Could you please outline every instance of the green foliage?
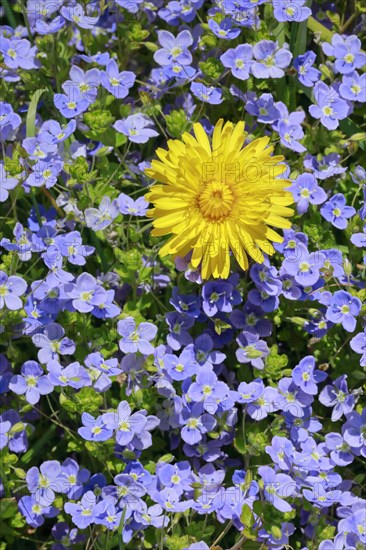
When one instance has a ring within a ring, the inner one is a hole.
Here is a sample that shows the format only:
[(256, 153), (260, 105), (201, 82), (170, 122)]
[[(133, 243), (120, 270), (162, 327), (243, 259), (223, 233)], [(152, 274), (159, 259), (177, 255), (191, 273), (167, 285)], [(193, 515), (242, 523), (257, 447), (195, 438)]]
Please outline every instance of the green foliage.
[(268, 437), (257, 424), (255, 424), (248, 430), (247, 439), (247, 452), (249, 456), (259, 456), (265, 452), (265, 448), (269, 443)]
[(286, 369), (288, 362), (288, 358), (286, 354), (282, 354), (278, 353), (278, 345), (274, 344), (270, 349), (270, 353), (266, 358), (265, 365), (264, 369), (260, 371), (257, 370), (257, 374), (262, 378), (267, 378), (274, 382), (279, 380), (285, 376), (291, 375), (292, 369)]
[(89, 170), (89, 166), (87, 161), (84, 157), (80, 156), (75, 159), (73, 163), (69, 165), (69, 172), (70, 178), (68, 182), (69, 187), (72, 187), (76, 185), (84, 185), (92, 182), (97, 176), (98, 172), (95, 170)]
[(99, 413), (99, 410), (103, 401), (102, 395), (95, 392), (94, 388), (87, 387), (83, 387), (79, 392), (75, 393), (70, 392), (70, 396), (65, 393), (60, 393), (60, 405), (67, 411), (73, 413), (80, 413), (80, 411), (88, 413), (95, 416)]
[(187, 116), (183, 109), (174, 110), (169, 114), (165, 116), (166, 123), (167, 127), (167, 132), (168, 130), (170, 136), (174, 138), (180, 138), (183, 133), (189, 130), (191, 123), (188, 121)]
[(217, 59), (213, 57), (209, 57), (208, 59), (199, 63), (199, 66), (203, 74), (210, 79), (214, 79), (212, 80), (218, 79), (221, 75), (223, 71), (223, 67), (221, 62)]
[(185, 547), (188, 547), (194, 540), (188, 535), (184, 535), (182, 536), (178, 535), (174, 535), (172, 536), (168, 536), (164, 538), (165, 547), (169, 550), (180, 550)]

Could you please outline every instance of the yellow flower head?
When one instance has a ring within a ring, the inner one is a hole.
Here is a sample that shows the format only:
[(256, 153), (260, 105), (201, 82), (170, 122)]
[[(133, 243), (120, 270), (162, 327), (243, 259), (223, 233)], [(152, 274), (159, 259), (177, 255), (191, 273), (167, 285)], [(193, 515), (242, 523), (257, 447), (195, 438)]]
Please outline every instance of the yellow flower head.
[(272, 156), (273, 147), (268, 145), (269, 137), (258, 138), (243, 147), (246, 136), (243, 121), (236, 124), (219, 119), (214, 129), (211, 143), (202, 125), (198, 123), (193, 125), (195, 137), (185, 132), (180, 140), (168, 140), (168, 151), (160, 148), (155, 152), (160, 160), (153, 160), (150, 168), (146, 169), (146, 174), (161, 183), (152, 186), (145, 198), (155, 206), (147, 212), (153, 220), (153, 236), (173, 235), (160, 249), (160, 256), (184, 256), (192, 250), (191, 265), (196, 269), (200, 264), (203, 279), (208, 279), (211, 275), (216, 278), (228, 278), (230, 269), (230, 249), (243, 270), (249, 269), (248, 255), (259, 264), (265, 261), (262, 252), (271, 255), (275, 251), (270, 241), (281, 243), (284, 238), (269, 227), (288, 228), (292, 225), (287, 218), (294, 212), (289, 206), (293, 201), (292, 194), (284, 189), (291, 183), (279, 177), (285, 171), (285, 165), (279, 163), (284, 160), (283, 156)]

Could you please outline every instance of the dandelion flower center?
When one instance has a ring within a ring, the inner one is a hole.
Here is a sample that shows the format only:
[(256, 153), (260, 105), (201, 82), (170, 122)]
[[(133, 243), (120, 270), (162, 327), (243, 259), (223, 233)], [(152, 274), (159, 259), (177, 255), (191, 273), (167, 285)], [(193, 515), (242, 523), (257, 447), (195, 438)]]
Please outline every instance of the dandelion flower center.
[(210, 221), (222, 221), (228, 217), (233, 206), (234, 200), (234, 195), (229, 185), (225, 183), (215, 181), (203, 187), (202, 192), (198, 197), (198, 206), (204, 218)]
[(290, 185), (290, 181), (281, 177), (286, 168), (283, 156), (273, 155), (273, 147), (269, 145), (269, 137), (262, 137), (244, 145), (247, 135), (244, 130), (244, 123), (232, 124), (221, 119), (216, 123), (211, 141), (200, 123), (193, 125), (194, 135), (185, 132), (180, 140), (168, 140), (168, 150), (159, 149), (155, 152), (160, 160), (154, 160), (145, 173), (156, 181), (145, 197), (154, 205), (147, 215), (153, 219), (153, 236), (170, 236), (159, 251), (162, 258), (168, 255), (183, 257), (192, 252), (190, 262), (193, 269), (201, 268), (202, 278), (228, 278), (230, 271), (230, 252), (234, 257), (243, 270), (249, 269), (249, 257), (259, 264), (264, 261), (263, 253), (270, 255), (275, 251), (270, 241), (280, 243), (284, 238), (271, 228), (291, 228), (289, 218), (293, 212), (288, 206), (293, 203), (293, 197), (285, 188)]

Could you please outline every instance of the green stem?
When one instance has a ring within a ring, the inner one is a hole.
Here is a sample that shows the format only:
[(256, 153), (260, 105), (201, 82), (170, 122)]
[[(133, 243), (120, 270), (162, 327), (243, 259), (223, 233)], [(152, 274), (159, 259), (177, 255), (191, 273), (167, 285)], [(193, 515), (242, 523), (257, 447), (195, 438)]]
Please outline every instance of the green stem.
[(357, 9), (342, 26), (340, 29), (340, 34), (343, 34), (353, 22), (359, 15), (359, 13)]
[(6, 497), (10, 496), (8, 481), (2, 461), (0, 459), (0, 476), (2, 480), (4, 485), (5, 495)]
[(125, 522), (126, 511), (126, 507), (125, 506), (122, 512), (121, 520), (118, 529), (118, 542), (119, 548), (120, 550), (124, 550), (125, 545), (124, 545), (122, 537), (122, 533)]
[(315, 33), (321, 34), (320, 35), (321, 39), (328, 42), (331, 42), (333, 35), (334, 34), (312, 16), (310, 17), (309, 17), (307, 21), (307, 25), (308, 29), (309, 29)]
[(55, 34), (53, 34), (53, 40), (52, 47), (54, 60), (55, 72), (55, 79), (57, 91), (60, 91), (59, 72), (59, 68), (58, 49), (58, 42), (56, 39)]
[(104, 253), (103, 247), (95, 234), (93, 230), (89, 229), (89, 233), (92, 243), (94, 244), (100, 258), (102, 267), (104, 273), (107, 273), (108, 269), (108, 262), (106, 257)]
[(229, 521), (225, 528), (215, 540), (213, 544), (211, 545), (210, 550), (213, 550), (217, 545), (230, 529), (232, 526), (232, 521)]
[(23, 0), (19, 0), (19, 4), (20, 4), (23, 16), (27, 30), (29, 40), (33, 45), (33, 36), (30, 27), (27, 14), (26, 8)]
[(36, 214), (38, 223), (41, 228), (43, 224), (42, 219), (37, 201), (35, 197), (35, 192), (33, 187), (31, 190), (31, 198), (33, 205), (35, 209)]

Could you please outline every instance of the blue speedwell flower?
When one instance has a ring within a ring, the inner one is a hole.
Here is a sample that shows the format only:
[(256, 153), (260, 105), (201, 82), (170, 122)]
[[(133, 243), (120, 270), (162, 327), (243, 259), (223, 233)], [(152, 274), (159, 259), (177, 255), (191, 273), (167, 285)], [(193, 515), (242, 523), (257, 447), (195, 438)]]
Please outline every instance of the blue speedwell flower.
[(33, 405), (37, 403), (40, 399), (41, 395), (45, 395), (51, 393), (53, 390), (53, 386), (38, 363), (35, 361), (30, 360), (30, 361), (25, 362), (21, 368), (21, 375), (14, 375), (9, 382), (9, 388), (15, 393), (21, 395), (25, 395), (26, 400)]
[(321, 123), (329, 130), (335, 130), (339, 125), (339, 120), (342, 120), (348, 116), (349, 108), (347, 102), (340, 98), (338, 94), (334, 88), (328, 86), (323, 82), (317, 82), (314, 88), (314, 97), (317, 104), (309, 106), (309, 111), (312, 116), (317, 119), (320, 119)]
[(132, 317), (128, 317), (118, 322), (117, 331), (123, 337), (120, 341), (120, 349), (125, 353), (133, 353), (137, 351), (145, 355), (153, 354), (154, 348), (150, 342), (155, 338), (157, 331), (157, 327), (151, 323), (147, 322), (140, 323), (137, 327), (135, 321)]
[(255, 60), (251, 68), (252, 74), (257, 78), (263, 79), (264, 78), (280, 78), (285, 75), (283, 69), (289, 66), (292, 58), (292, 54), (288, 49), (279, 47), (276, 42), (268, 40), (262, 40), (254, 45), (253, 50), (253, 55)]
[(354, 332), (356, 325), (356, 318), (359, 314), (361, 309), (362, 303), (357, 297), (353, 296), (348, 292), (343, 290), (340, 290), (335, 292), (331, 299), (331, 300), (326, 312), (326, 318), (335, 323), (341, 323), (344, 329), (350, 332)]
[(292, 193), (297, 204), (297, 208), (299, 215), (308, 211), (309, 203), (316, 205), (321, 204), (326, 201), (327, 197), (326, 193), (317, 183), (315, 177), (311, 174), (302, 174), (293, 182), (292, 186), (288, 188)]
[(313, 66), (316, 59), (316, 54), (310, 50), (299, 56), (294, 59), (293, 65), (297, 72), (299, 81), (306, 87), (313, 87), (315, 82), (319, 80), (320, 75), (320, 71)]
[(345, 229), (348, 224), (347, 220), (355, 215), (356, 211), (354, 207), (346, 205), (346, 200), (342, 192), (335, 195), (321, 207), (320, 211), (323, 217), (333, 225), (339, 229)]

